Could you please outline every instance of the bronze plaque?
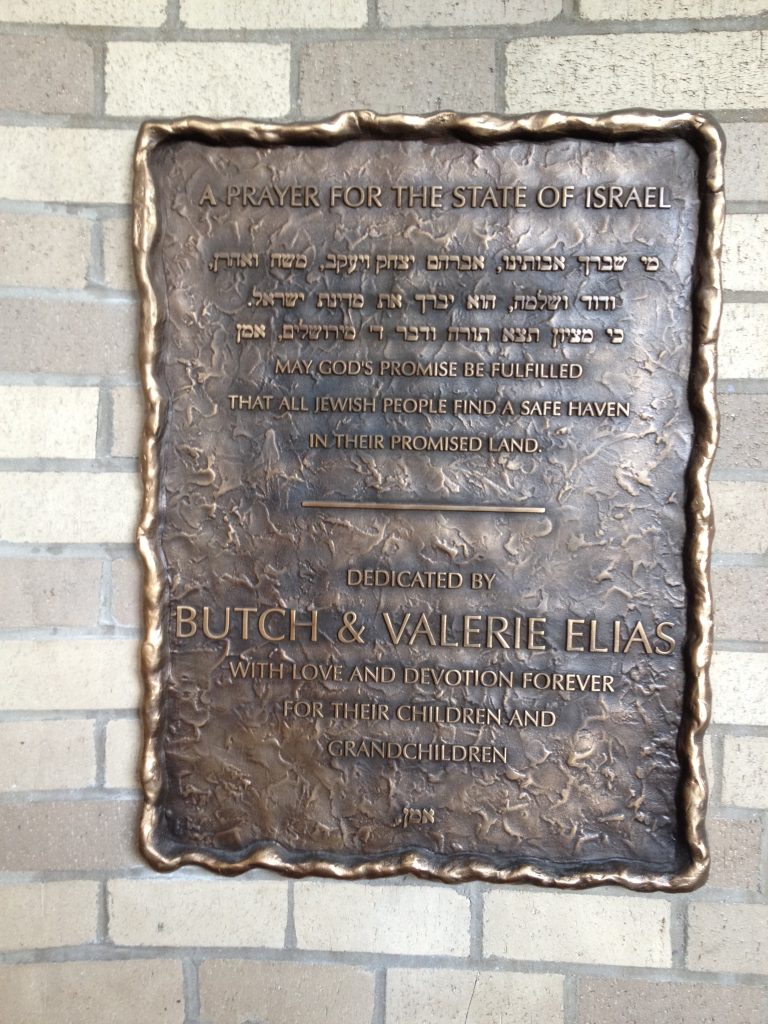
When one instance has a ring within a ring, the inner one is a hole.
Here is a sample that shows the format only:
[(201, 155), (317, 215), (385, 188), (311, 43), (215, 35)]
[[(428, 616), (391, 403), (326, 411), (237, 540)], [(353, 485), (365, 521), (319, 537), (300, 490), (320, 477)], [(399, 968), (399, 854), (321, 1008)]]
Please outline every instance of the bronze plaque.
[(145, 496), (139, 541), (145, 565), (145, 854), (161, 870), (193, 862), (229, 874), (264, 865), (291, 874), (359, 878), (409, 872), (446, 881), (477, 879), (575, 887), (612, 882), (639, 889), (687, 890), (704, 880), (709, 865), (702, 821), (706, 796), (700, 741), (708, 713), (707, 665), (713, 632), (708, 576), (712, 523), (707, 481), (715, 446), (714, 343), (720, 304), (719, 250), (723, 211), (720, 136), (711, 122), (692, 114), (625, 113), (604, 117), (378, 116), (362, 111), (315, 124), (184, 121), (145, 124), (136, 150), (135, 239), (143, 314), (141, 359), (147, 405), (143, 453)]

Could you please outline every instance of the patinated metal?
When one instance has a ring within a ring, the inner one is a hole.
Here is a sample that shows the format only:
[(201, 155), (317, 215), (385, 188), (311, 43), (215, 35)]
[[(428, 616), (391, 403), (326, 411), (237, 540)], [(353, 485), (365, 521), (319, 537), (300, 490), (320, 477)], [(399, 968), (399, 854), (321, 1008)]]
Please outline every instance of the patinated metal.
[(138, 540), (145, 567), (143, 851), (159, 870), (195, 863), (229, 875), (254, 867), (348, 879), (412, 873), (453, 883), (473, 879), (577, 888), (611, 882), (642, 890), (688, 890), (707, 877), (701, 737), (708, 718), (712, 612), (708, 573), (713, 525), (708, 480), (716, 443), (715, 342), (721, 299), (719, 260), (723, 219), (722, 142), (715, 125), (700, 115), (635, 112), (594, 117), (547, 113), (514, 120), (486, 115), (383, 116), (355, 111), (321, 123), (284, 125), (193, 119), (144, 125), (136, 150), (134, 242), (142, 305), (141, 362), (147, 412), (143, 441), (144, 502)]

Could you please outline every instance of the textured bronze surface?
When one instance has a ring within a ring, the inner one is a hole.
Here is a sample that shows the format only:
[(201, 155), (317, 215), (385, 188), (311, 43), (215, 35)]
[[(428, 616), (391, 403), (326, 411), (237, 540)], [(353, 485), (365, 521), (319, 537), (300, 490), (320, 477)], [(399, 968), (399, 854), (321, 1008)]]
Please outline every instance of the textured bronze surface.
[(284, 125), (190, 120), (144, 125), (137, 145), (134, 237), (142, 303), (141, 361), (147, 408), (143, 447), (144, 501), (138, 541), (145, 565), (145, 725), (143, 850), (157, 869), (197, 863), (227, 874), (253, 867), (352, 878), (411, 873), (453, 882), (475, 879), (576, 887), (612, 882), (636, 889), (687, 890), (703, 882), (708, 868), (701, 736), (707, 721), (712, 612), (708, 575), (713, 520), (707, 483), (716, 441), (715, 342), (721, 302), (719, 264), (723, 210), (721, 137), (699, 114), (536, 115), (515, 121), (484, 115), (386, 116), (358, 111), (324, 123)]

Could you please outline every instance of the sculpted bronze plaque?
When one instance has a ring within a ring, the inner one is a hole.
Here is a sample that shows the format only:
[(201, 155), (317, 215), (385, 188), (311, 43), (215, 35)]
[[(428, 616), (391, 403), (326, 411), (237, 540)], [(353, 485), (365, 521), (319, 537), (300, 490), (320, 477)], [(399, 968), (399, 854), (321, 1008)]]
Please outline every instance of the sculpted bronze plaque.
[(707, 670), (712, 624), (708, 570), (712, 523), (707, 481), (716, 439), (714, 344), (720, 304), (719, 251), (723, 209), (720, 137), (699, 115), (532, 116), (519, 121), (483, 116), (380, 117), (363, 111), (315, 124), (184, 121), (145, 124), (137, 149), (135, 241), (143, 311), (141, 362), (148, 408), (143, 453), (145, 496), (139, 541), (145, 565), (145, 854), (160, 870), (194, 862), (228, 874), (263, 865), (291, 874), (359, 878), (409, 872), (450, 882), (477, 879), (575, 887), (611, 882), (638, 889), (689, 890), (707, 876), (701, 738), (708, 712)]

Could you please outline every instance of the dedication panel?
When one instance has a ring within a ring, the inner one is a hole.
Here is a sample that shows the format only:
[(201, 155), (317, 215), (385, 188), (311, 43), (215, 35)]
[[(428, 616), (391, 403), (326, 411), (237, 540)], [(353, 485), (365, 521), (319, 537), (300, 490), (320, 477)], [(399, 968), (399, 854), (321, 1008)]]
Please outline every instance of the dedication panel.
[(451, 881), (478, 878), (574, 886), (612, 881), (638, 888), (690, 889), (706, 874), (700, 734), (706, 719), (711, 610), (707, 575), (711, 521), (706, 481), (715, 442), (713, 341), (719, 309), (718, 249), (722, 213), (719, 138), (712, 125), (693, 115), (584, 118), (541, 115), (521, 121), (439, 115), (424, 119), (348, 114), (326, 124), (283, 126), (193, 121), (145, 125), (137, 152), (135, 241), (143, 304), (142, 361), (148, 410), (144, 441), (145, 504), (139, 539), (146, 570), (144, 850), (159, 869), (197, 862), (230, 873), (252, 866), (353, 877), (412, 872)]

